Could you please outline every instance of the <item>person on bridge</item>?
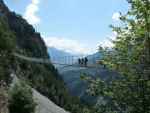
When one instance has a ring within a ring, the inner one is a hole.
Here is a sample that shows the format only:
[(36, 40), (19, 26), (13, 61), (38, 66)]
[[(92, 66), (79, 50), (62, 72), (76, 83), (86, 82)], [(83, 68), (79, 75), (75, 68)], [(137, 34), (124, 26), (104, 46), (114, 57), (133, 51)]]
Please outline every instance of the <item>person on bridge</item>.
[(86, 56), (84, 59), (84, 65), (87, 66), (88, 60), (88, 58)]
[(79, 57), (78, 62), (78, 64), (81, 65), (81, 59)]
[(84, 64), (84, 58), (82, 58), (81, 61), (81, 66), (85, 65)]

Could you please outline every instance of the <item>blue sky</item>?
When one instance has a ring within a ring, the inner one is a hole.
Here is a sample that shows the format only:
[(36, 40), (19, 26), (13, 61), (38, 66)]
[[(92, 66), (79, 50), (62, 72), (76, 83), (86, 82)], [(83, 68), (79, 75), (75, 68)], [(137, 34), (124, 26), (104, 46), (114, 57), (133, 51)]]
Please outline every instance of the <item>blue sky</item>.
[(111, 45), (108, 41), (108, 37), (114, 37), (114, 35), (109, 27), (110, 24), (115, 24), (118, 20), (118, 16), (119, 16), (117, 12), (126, 12), (128, 8), (128, 4), (127, 4), (126, 0), (5, 0), (5, 2), (11, 10), (16, 12), (20, 14), (31, 24), (36, 28), (36, 30), (40, 32), (43, 37), (45, 41), (47, 46), (53, 46), (59, 49), (69, 52), (78, 53), (82, 53), (87, 54), (92, 53), (96, 51), (98, 45), (102, 43), (103, 45), (107, 46), (111, 46)]

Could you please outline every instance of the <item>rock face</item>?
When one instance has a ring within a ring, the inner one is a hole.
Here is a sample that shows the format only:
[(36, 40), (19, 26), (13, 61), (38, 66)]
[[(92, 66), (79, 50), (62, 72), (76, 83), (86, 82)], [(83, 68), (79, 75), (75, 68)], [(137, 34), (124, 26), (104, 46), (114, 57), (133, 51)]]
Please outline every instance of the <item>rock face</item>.
[(35, 90), (33, 88), (33, 94), (35, 101), (37, 104), (36, 113), (70, 113), (68, 112), (67, 112), (63, 109), (54, 104), (54, 103), (44, 96), (39, 93)]
[(10, 31), (11, 31), (15, 34), (16, 38), (16, 44), (19, 52), (25, 52), (29, 54), (31, 56), (47, 58), (49, 58), (49, 55), (47, 53), (47, 49), (45, 44), (40, 34), (41, 33), (36, 32), (33, 26), (29, 24), (28, 24), (26, 20), (22, 18), (23, 17), (19, 15), (14, 12), (13, 12), (5, 5), (4, 0), (0, 0), (0, 17), (4, 17), (5, 19), (8, 24)]

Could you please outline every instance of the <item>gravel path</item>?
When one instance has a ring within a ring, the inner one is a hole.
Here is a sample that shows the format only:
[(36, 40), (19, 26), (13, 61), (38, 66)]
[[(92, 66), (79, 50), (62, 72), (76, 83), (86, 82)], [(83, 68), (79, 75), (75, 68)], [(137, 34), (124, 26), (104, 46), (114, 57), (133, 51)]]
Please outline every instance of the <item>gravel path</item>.
[(70, 113), (68, 112), (67, 112), (63, 109), (56, 105), (51, 101), (47, 98), (39, 93), (35, 90), (33, 88), (33, 95), (36, 102), (38, 104), (36, 109), (36, 113)]

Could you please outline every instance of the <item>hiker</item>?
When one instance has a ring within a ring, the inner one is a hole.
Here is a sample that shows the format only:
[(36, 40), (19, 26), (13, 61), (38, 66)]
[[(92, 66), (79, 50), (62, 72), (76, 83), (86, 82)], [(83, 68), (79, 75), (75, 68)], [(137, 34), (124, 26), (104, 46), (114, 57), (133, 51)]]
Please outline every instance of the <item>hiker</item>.
[(84, 62), (84, 58), (82, 58), (81, 60), (81, 64), (83, 67)]
[(88, 58), (86, 56), (84, 59), (84, 65), (87, 66), (88, 60)]
[(81, 65), (81, 59), (79, 57), (78, 62), (78, 64)]
[(104, 69), (106, 69), (106, 65), (104, 63), (103, 66), (104, 64)]

